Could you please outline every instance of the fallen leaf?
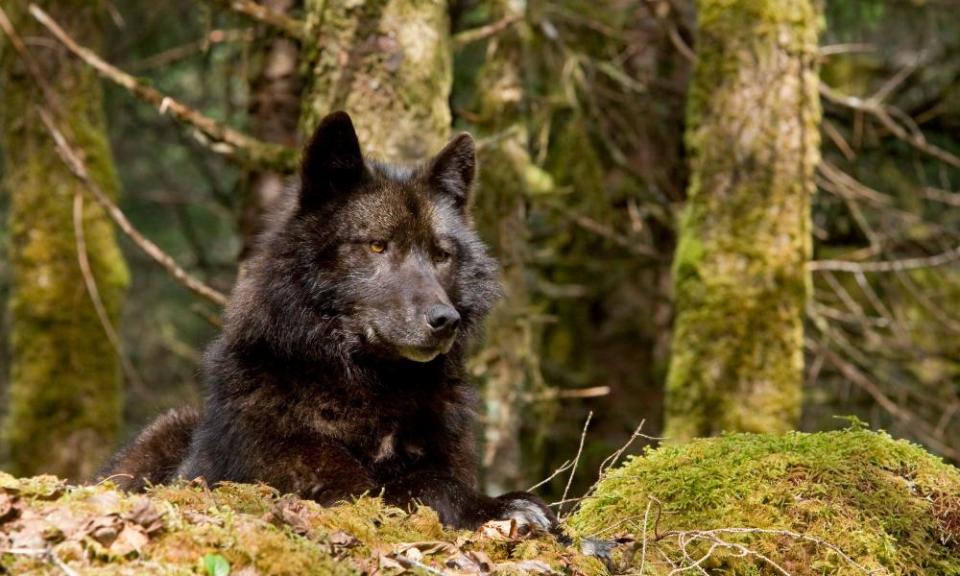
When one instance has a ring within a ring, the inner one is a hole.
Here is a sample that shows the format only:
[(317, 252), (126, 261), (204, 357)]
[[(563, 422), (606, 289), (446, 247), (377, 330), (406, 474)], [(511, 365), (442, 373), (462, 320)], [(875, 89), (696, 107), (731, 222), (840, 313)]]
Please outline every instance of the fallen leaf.
[(162, 530), (164, 526), (161, 513), (158, 512), (151, 501), (145, 497), (140, 497), (135, 502), (134, 507), (129, 513), (124, 516), (124, 519), (141, 527), (146, 535), (151, 535)]
[(0, 493), (0, 524), (12, 520), (14, 520), (19, 517), (22, 509), (22, 504), (19, 496), (4, 493)]
[(124, 524), (119, 515), (114, 513), (93, 518), (87, 524), (84, 529), (85, 534), (97, 542), (105, 548), (109, 548), (119, 535), (123, 528)]
[(119, 557), (126, 557), (134, 553), (139, 554), (144, 546), (148, 543), (149, 537), (144, 533), (142, 528), (134, 524), (126, 524), (114, 541), (110, 545), (108, 549), (110, 553)]
[(511, 540), (517, 538), (517, 533), (516, 522), (513, 520), (493, 520), (482, 525), (478, 530), (479, 535), (483, 538), (494, 540)]
[(380, 570), (389, 569), (393, 569), (404, 570), (405, 568), (402, 564), (393, 558), (386, 554), (380, 553), (378, 556), (378, 566)]

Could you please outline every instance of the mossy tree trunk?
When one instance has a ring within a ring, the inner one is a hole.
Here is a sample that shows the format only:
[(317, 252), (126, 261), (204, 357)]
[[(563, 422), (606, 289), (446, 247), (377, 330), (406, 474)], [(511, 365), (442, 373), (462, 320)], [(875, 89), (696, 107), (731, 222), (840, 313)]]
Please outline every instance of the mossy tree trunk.
[(674, 261), (675, 331), (668, 381), (666, 436), (676, 439), (734, 431), (779, 432), (796, 426), (801, 406), (804, 309), (810, 287), (805, 265), (811, 252), (810, 198), (814, 190), (813, 173), (818, 160), (819, 110), (816, 61), (821, 18), (812, 0), (698, 0), (698, 58), (689, 102), (687, 144), (691, 158), (692, 178), (679, 232), (679, 243)]
[(472, 360), (473, 371), (482, 378), (484, 386), (483, 478), (486, 490), (491, 493), (519, 489), (524, 479), (521, 432), (523, 405), (542, 392), (544, 387), (539, 364), (539, 332), (527, 283), (528, 263), (527, 192), (531, 186), (542, 186), (545, 175), (534, 164), (528, 152), (528, 132), (524, 110), (525, 83), (524, 75), (525, 45), (531, 32), (525, 22), (526, 2), (499, 0), (491, 6), (492, 19), (517, 18), (520, 22), (491, 39), (487, 46), (485, 63), (478, 82), (478, 107), (477, 126), (485, 135), (498, 135), (496, 144), (481, 151), (478, 193), (474, 210), (480, 232), (501, 264), (504, 298), (493, 311), (487, 325), (484, 346)]
[(325, 114), (343, 109), (350, 113), (366, 154), (393, 162), (422, 160), (441, 149), (450, 134), (451, 117), (448, 102), (452, 81), (449, 21), (446, 0), (373, 0), (366, 2), (343, 0), (305, 0), (309, 42), (302, 48), (301, 55), (305, 66), (307, 87), (302, 103), (301, 130), (308, 133)]
[[(74, 198), (81, 185), (62, 164), (35, 108), (44, 100), (12, 49), (2, 45), (2, 99), (0, 116), (5, 170), (4, 189), (9, 196), (10, 256), (13, 286), (10, 298), (11, 361), (7, 408), (2, 428), (9, 469), (16, 474), (48, 472), (75, 479), (88, 478), (112, 449), (121, 424), (122, 392), (117, 352), (109, 342), (85, 288), (79, 265), (72, 214)], [(33, 52), (46, 79), (59, 92), (59, 117), (84, 155), (92, 177), (115, 198), (119, 189), (105, 132), (100, 81), (95, 73), (55, 43), (34, 44)], [(109, 220), (93, 202), (85, 202), (83, 224), (89, 261), (110, 321), (116, 324), (129, 276)], [(106, 12), (101, 2), (41, 1), (42, 7), (87, 46), (101, 47), (101, 19)], [(3, 5), (22, 37), (44, 36), (27, 11), (27, 0), (14, 0)]]

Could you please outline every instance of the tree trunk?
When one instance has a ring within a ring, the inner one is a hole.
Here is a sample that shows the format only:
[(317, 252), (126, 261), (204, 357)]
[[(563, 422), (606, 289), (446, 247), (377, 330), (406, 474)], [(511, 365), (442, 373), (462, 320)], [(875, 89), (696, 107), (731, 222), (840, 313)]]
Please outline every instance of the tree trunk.
[(668, 386), (666, 435), (675, 440), (727, 431), (779, 432), (795, 427), (801, 409), (804, 307), (810, 290), (805, 266), (811, 251), (810, 199), (814, 190), (813, 174), (819, 157), (817, 43), (821, 20), (812, 0), (699, 0), (698, 57), (688, 111), (687, 143), (692, 163), (692, 178), (679, 232), (679, 243), (674, 261), (675, 331)]
[[(264, 141), (296, 147), (298, 140), (298, 123), (300, 115), (300, 77), (298, 73), (299, 49), (296, 42), (271, 30), (267, 30), (269, 37), (264, 40), (257, 59), (257, 73), (251, 81), (251, 97), (250, 108), (252, 135)], [(256, 240), (264, 228), (263, 216), (271, 211), (278, 200), (282, 198), (285, 184), (285, 175), (274, 171), (252, 172), (248, 178), (246, 195), (240, 219), (240, 229), (243, 244), (239, 258), (242, 263), (250, 254)], [(266, 0), (262, 5), (275, 12), (287, 15), (299, 2), (295, 0)]]
[(307, 134), (326, 113), (344, 109), (350, 113), (365, 153), (390, 162), (421, 160), (440, 150), (449, 136), (451, 120), (448, 100), (452, 82), (449, 23), (446, 0), (371, 0), (367, 2), (344, 0), (306, 0), (309, 43), (300, 51), (308, 69), (307, 88), (302, 102), (301, 131)]
[[(117, 352), (106, 336), (87, 292), (79, 264), (72, 216), (74, 197), (82, 186), (63, 165), (36, 112), (43, 99), (14, 51), (5, 44), (2, 56), (2, 145), (5, 169), (4, 189), (10, 194), (10, 255), (13, 289), (10, 297), (11, 369), (3, 436), (9, 458), (8, 469), (19, 475), (48, 472), (75, 479), (88, 478), (111, 450), (121, 424), (122, 390)], [(100, 80), (92, 70), (69, 56), (64, 47), (53, 42), (31, 45), (45, 78), (59, 92), (60, 121), (68, 128), (77, 147), (83, 151), (92, 177), (115, 198), (118, 193), (118, 183), (105, 133)], [(85, 202), (83, 221), (87, 255), (110, 322), (116, 325), (129, 276), (109, 220), (94, 202)], [(106, 9), (98, 2), (41, 1), (42, 7), (87, 45), (98, 49), (101, 44), (101, 19)], [(27, 0), (7, 1), (5, 8), (22, 37), (44, 36), (27, 12)]]
[(529, 258), (526, 195), (530, 174), (539, 172), (528, 154), (528, 131), (524, 114), (524, 43), (530, 32), (522, 20), (525, 16), (525, 2), (499, 1), (492, 8), (491, 19), (518, 18), (521, 22), (490, 39), (479, 83), (477, 127), (486, 135), (498, 135), (497, 143), (481, 151), (481, 171), (475, 211), (478, 227), (501, 264), (504, 298), (493, 311), (487, 323), (485, 344), (472, 361), (473, 372), (483, 378), (484, 392), (483, 476), (485, 488), (490, 494), (520, 489), (524, 478), (521, 437), (523, 405), (544, 388), (539, 363), (539, 327), (535, 324), (526, 273)]

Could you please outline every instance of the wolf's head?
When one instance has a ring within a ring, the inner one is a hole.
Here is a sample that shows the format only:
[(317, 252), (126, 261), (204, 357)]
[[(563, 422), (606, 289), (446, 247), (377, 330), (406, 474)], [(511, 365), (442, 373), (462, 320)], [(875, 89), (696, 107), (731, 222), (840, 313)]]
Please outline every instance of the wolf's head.
[(266, 239), (234, 295), (228, 314), (228, 332), (233, 324), (235, 337), (264, 339), (284, 354), (309, 357), (330, 354), (334, 345), (338, 354), (364, 353), (425, 363), (449, 351), (456, 341), (488, 311), (497, 296), (496, 267), (477, 236), (467, 210), (475, 173), (475, 146), (468, 133), (457, 136), (433, 158), (419, 166), (401, 167), (365, 161), (349, 115), (337, 111), (322, 121), (304, 152), (299, 193), (278, 226)]

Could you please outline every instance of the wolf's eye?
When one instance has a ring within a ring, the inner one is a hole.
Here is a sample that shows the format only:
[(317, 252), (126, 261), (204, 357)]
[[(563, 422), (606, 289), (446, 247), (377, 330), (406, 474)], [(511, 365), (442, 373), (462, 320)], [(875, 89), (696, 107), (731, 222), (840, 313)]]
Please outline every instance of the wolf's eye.
[(369, 242), (369, 248), (371, 252), (378, 253), (383, 253), (387, 247), (387, 242), (379, 240)]
[(439, 263), (443, 263), (448, 262), (451, 256), (450, 253), (445, 250), (440, 249), (433, 257), (434, 262)]

